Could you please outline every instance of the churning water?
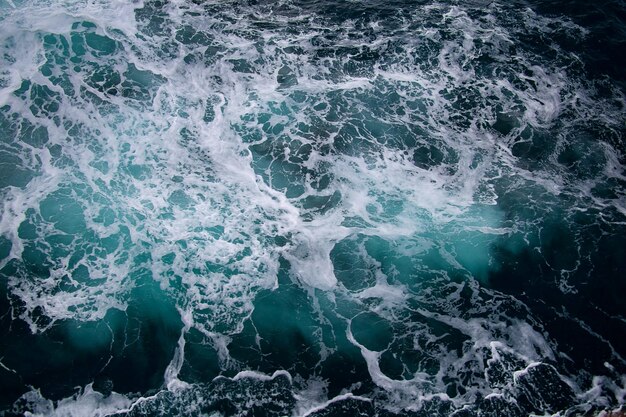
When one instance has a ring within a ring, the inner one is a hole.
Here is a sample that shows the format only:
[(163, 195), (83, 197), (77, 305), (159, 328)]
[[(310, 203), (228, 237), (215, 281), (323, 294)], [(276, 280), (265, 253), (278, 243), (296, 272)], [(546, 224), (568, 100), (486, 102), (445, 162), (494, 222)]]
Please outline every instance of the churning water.
[(0, 409), (4, 415), (101, 416), (460, 416), (592, 415), (626, 404), (626, 6), (623, 1), (340, 1), (320, 0), (244, 1), (0, 0)]

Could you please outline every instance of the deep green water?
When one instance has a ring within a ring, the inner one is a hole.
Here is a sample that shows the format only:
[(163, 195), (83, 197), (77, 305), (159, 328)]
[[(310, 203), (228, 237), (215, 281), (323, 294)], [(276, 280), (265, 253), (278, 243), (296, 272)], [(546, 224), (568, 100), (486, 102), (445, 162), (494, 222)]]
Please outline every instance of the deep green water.
[(185, 1), (3, 1), (0, 9), (0, 415), (75, 416), (469, 416), (592, 415), (626, 404), (626, 71), (626, 6), (623, 1), (581, 2), (277, 1), (221, 2)]

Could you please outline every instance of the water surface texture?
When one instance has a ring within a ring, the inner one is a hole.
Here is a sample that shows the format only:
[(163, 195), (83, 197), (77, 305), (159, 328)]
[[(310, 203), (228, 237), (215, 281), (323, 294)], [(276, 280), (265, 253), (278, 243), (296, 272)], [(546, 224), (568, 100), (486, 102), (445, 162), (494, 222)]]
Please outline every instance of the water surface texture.
[(626, 6), (622, 0), (576, 1), (340, 1), (323, 0), (241, 1), (1, 0), (0, 13), (0, 415), (71, 416), (457, 416), (591, 416), (626, 404)]

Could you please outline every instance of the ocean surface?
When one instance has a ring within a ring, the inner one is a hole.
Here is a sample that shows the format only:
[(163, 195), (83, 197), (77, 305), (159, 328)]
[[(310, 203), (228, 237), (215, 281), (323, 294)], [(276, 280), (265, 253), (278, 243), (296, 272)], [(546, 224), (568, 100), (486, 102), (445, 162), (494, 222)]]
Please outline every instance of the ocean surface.
[(0, 416), (307, 416), (456, 417), (595, 416), (626, 405), (626, 1), (279, 0), (219, 1), (185, 0), (0, 0)]

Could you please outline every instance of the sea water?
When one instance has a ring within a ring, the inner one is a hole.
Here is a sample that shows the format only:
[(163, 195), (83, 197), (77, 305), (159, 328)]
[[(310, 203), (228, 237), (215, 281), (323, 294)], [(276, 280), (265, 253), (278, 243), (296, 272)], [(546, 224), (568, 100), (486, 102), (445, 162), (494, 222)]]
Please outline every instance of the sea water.
[(531, 1), (204, 1), (2, 0), (0, 4), (0, 406), (1, 415), (70, 416), (463, 416), (592, 415), (624, 405), (626, 393), (626, 72), (626, 6), (620, 1), (583, 2)]

